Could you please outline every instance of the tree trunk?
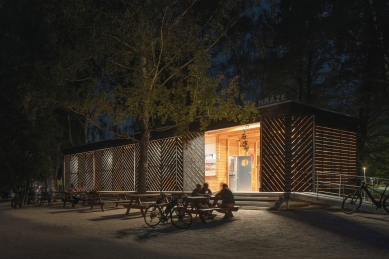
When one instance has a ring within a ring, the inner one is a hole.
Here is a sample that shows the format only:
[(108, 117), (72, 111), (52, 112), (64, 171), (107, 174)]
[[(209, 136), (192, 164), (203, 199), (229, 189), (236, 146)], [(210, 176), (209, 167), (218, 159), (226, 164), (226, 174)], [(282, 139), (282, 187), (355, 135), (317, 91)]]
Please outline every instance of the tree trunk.
[(21, 206), (24, 207), (28, 206), (27, 205), (28, 199), (28, 193), (29, 181), (25, 182), (24, 182), (22, 190), (21, 189), (22, 201)]
[(138, 187), (137, 189), (138, 193), (146, 193), (147, 189), (147, 178), (146, 178), (148, 166), (148, 152), (150, 135), (150, 131), (148, 128), (143, 132), (140, 144), (140, 160), (138, 176)]

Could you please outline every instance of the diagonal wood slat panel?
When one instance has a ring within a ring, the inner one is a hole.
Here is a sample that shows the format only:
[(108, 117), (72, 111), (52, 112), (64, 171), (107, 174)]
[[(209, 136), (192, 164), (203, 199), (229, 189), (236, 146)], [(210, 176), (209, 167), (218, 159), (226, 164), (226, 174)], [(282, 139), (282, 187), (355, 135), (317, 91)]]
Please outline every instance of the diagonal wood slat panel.
[(113, 190), (113, 180), (112, 176), (113, 172), (113, 150), (114, 149), (110, 148), (108, 149), (104, 149), (102, 152), (102, 191), (106, 191)]
[(136, 145), (129, 145), (123, 147), (123, 158), (122, 162), (123, 164), (123, 171), (122, 173), (124, 190), (127, 191), (134, 191), (136, 190), (135, 173), (137, 170), (137, 166), (139, 162), (139, 153), (136, 153)]
[(122, 174), (123, 176), (123, 163), (122, 159), (123, 159), (122, 155), (123, 151), (123, 147), (114, 147), (116, 148), (111, 148), (112, 152), (112, 190), (117, 191), (119, 191), (124, 190), (123, 179)]
[(139, 173), (137, 168), (139, 168), (140, 160), (140, 146), (139, 144), (135, 144), (135, 152), (136, 156), (135, 160), (136, 162), (135, 169), (136, 167), (135, 176), (135, 190), (138, 190), (138, 175)]
[(101, 191), (99, 190), (103, 190), (103, 170), (102, 166), (103, 150), (97, 150), (95, 151), (94, 152), (95, 170), (95, 177), (94, 190)]
[(262, 174), (261, 181), (261, 191), (285, 191), (285, 121), (283, 118), (269, 118), (263, 117), (261, 127), (261, 140), (262, 150), (261, 163), (262, 167), (261, 174)]
[(205, 169), (204, 165), (205, 157), (205, 139), (203, 134), (197, 133), (189, 133), (186, 137), (186, 141), (184, 141), (183, 154), (183, 191), (191, 191), (197, 183), (203, 182), (205, 178)]
[(162, 171), (162, 189), (166, 191), (178, 191), (182, 190), (183, 186), (183, 157), (182, 142), (180, 138), (168, 138), (170, 139), (165, 139), (160, 143), (162, 144), (161, 149), (162, 150), (161, 157), (161, 163), (162, 163), (161, 167)]
[(312, 191), (312, 180), (313, 158), (313, 116), (308, 117), (296, 117), (292, 118), (292, 143), (291, 147), (292, 155), (291, 167), (293, 180), (293, 191)]
[(85, 174), (86, 167), (86, 163), (85, 165), (86, 159), (86, 153), (82, 153), (77, 155), (78, 159), (78, 167), (77, 174), (74, 178), (74, 182), (73, 180), (74, 185), (78, 188), (80, 187), (81, 183), (85, 183), (85, 178), (86, 172)]
[(148, 169), (146, 177), (147, 185), (147, 190), (150, 191), (159, 191), (162, 189), (162, 185), (161, 160), (162, 144), (161, 146), (162, 140), (158, 140), (156, 141), (152, 141), (149, 143), (148, 158)]
[(70, 184), (77, 184), (78, 172), (78, 165), (79, 167), (78, 158), (78, 154), (73, 154), (75, 155), (71, 155), (70, 159), (70, 163), (69, 180), (67, 186), (66, 186), (68, 190), (70, 188)]
[(93, 163), (93, 156), (94, 156), (93, 152), (89, 152), (84, 156), (86, 157), (85, 164), (85, 181), (84, 181), (86, 189), (89, 190), (95, 189), (94, 188), (94, 182)]
[[(138, 168), (140, 157), (140, 151), (139, 144), (132, 144), (119, 147), (108, 148), (89, 152), (76, 154), (65, 157), (65, 181), (69, 186), (71, 181), (77, 185), (78, 183), (85, 182), (87, 188), (97, 190), (122, 190), (137, 191)], [(184, 169), (188, 178), (188, 191), (195, 185), (192, 184), (204, 181), (204, 136), (199, 133), (190, 133), (184, 144), (182, 138), (171, 138), (153, 141), (150, 142), (149, 151), (149, 170), (146, 177), (147, 181), (147, 187), (149, 191), (180, 191), (184, 189)]]
[(70, 180), (71, 162), (71, 157), (70, 155), (66, 155), (64, 158), (64, 177), (63, 181), (64, 181), (63, 185), (65, 189), (69, 189), (70, 185)]

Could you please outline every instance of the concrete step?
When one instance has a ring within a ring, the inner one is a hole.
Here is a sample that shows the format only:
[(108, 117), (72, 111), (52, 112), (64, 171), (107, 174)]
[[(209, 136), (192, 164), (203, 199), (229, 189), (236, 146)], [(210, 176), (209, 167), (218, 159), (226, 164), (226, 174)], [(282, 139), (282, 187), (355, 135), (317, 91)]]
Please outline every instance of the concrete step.
[[(291, 192), (289, 198), (296, 200), (311, 202), (328, 205), (340, 207), (341, 208), (343, 200), (343, 197), (322, 194), (318, 194), (310, 192)], [(377, 209), (376, 208), (374, 204), (373, 205), (371, 201), (363, 201), (361, 206), (358, 211), (363, 211), (373, 213), (382, 214), (386, 214), (386, 212), (383, 208)]]
[(249, 206), (256, 206), (267, 207), (271, 207), (274, 203), (275, 202), (258, 201), (235, 201), (236, 205)]

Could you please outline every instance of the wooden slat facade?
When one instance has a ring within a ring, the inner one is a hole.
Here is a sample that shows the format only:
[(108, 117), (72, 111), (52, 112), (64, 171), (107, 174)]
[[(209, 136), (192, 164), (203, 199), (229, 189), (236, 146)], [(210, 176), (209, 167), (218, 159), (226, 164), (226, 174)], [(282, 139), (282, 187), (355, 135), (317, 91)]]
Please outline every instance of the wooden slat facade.
[[(197, 183), (208, 181), (212, 190), (220, 189), (220, 183), (229, 183), (229, 156), (252, 156), (252, 191), (309, 191), (315, 188), (329, 190), (326, 186), (320, 184), (316, 186), (316, 172), (326, 172), (356, 175), (356, 144), (357, 120), (358, 119), (290, 101), (259, 108), (260, 118), (257, 123), (246, 125), (223, 121), (211, 124), (206, 134), (190, 133), (185, 141), (178, 137), (171, 137), (173, 132), (164, 132), (163, 135), (153, 134), (149, 150), (149, 167), (146, 177), (148, 191), (191, 191)], [(72, 182), (77, 186), (83, 182), (89, 189), (104, 190), (116, 190), (137, 191), (137, 169), (139, 165), (139, 145), (121, 140), (115, 141), (101, 142), (65, 150), (64, 167), (65, 189)], [(205, 174), (205, 147), (210, 144), (213, 148), (212, 153), (215, 157), (215, 171)], [(246, 136), (249, 150), (244, 150), (241, 144), (243, 132)], [(336, 181), (333, 179), (324, 179), (320, 173), (323, 181)]]
[(356, 175), (357, 170), (356, 165), (357, 139), (357, 134), (354, 132), (326, 127), (320, 126), (316, 126), (316, 132), (315, 167), (315, 171), (319, 173), (315, 182), (319, 191), (330, 192), (337, 191), (339, 187), (335, 184), (339, 184), (340, 178), (334, 174), (341, 174), (348, 178), (346, 179), (342, 179), (342, 183), (353, 184), (354, 179), (348, 176)]
[[(139, 164), (139, 158), (140, 152), (138, 144), (132, 144), (123, 146), (109, 148), (70, 155), (66, 155), (64, 160), (65, 168), (65, 188), (69, 188), (71, 182), (77, 187), (83, 182), (87, 188), (102, 191), (137, 191), (137, 167)], [(149, 165), (146, 177), (148, 191), (182, 191), (184, 187), (184, 175), (193, 182), (197, 183), (203, 181), (204, 177), (203, 167), (204, 165), (204, 137), (197, 133), (191, 133), (192, 140), (185, 144), (181, 138), (168, 138), (150, 142), (148, 155), (149, 159)], [(184, 153), (187, 158), (184, 165)], [(193, 185), (188, 185), (189, 189)]]

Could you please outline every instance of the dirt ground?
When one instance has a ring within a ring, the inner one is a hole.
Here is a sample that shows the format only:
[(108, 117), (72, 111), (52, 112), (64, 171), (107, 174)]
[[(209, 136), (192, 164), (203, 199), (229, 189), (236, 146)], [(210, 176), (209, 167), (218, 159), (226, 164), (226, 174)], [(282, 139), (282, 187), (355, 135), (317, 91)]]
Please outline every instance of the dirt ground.
[(322, 206), (293, 207), (288, 210), (270, 211), (264, 209), (256, 210), (248, 210), (242, 209), (236, 212), (233, 220), (223, 220), (221, 214), (206, 223), (196, 222), (186, 230), (179, 230), (169, 223), (160, 225), (153, 229), (145, 224), (139, 212), (134, 212), (127, 216), (124, 209), (115, 209), (106, 204), (107, 211), (103, 212), (98, 208), (91, 211), (89, 207), (84, 207), (80, 205), (63, 207), (59, 202), (54, 205), (32, 206), (20, 209), (12, 209), (9, 202), (0, 202), (0, 258), (70, 258), (170, 258), (294, 258), (389, 258), (389, 215), (370, 214), (360, 212), (350, 215), (343, 214), (339, 208)]

